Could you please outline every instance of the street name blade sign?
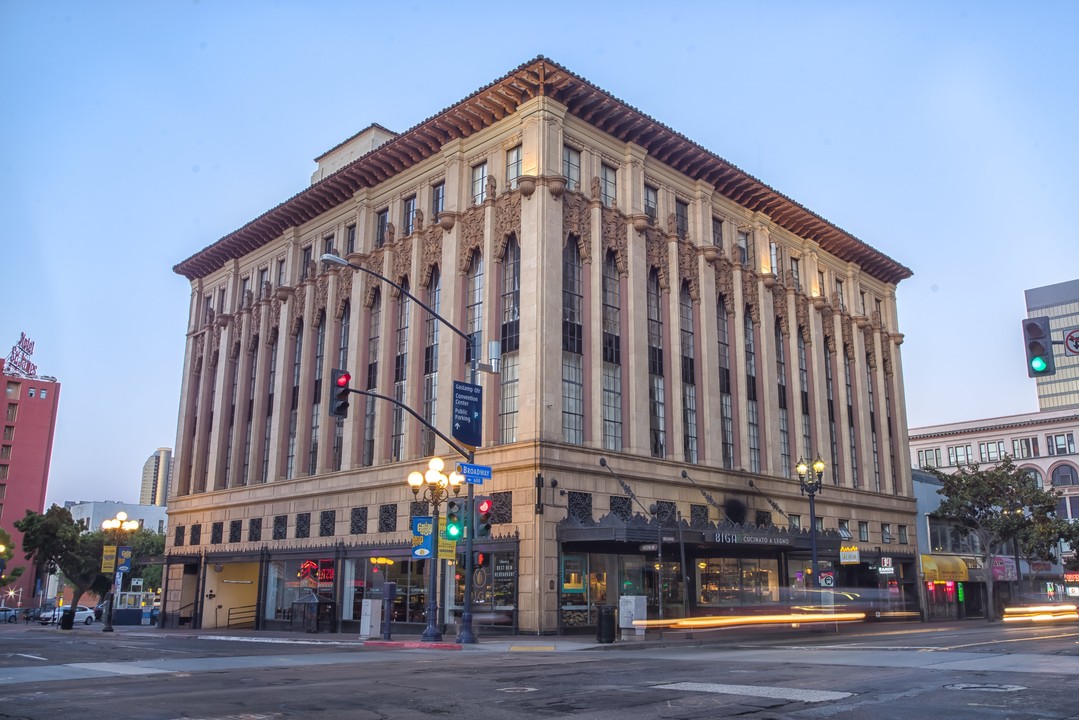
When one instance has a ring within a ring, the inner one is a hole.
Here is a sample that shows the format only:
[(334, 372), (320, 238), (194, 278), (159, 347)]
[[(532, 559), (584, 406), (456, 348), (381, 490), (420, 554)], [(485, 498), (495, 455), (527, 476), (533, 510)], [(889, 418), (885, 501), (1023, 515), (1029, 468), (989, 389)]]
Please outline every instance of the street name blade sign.
[(488, 466), (465, 463), (458, 463), (457, 470), (465, 479), (466, 483), (482, 485), (484, 480), (492, 479), (492, 468)]
[(482, 386), (460, 381), (454, 381), (453, 390), (452, 437), (463, 444), (472, 447), (477, 447), (481, 445), (482, 430)]

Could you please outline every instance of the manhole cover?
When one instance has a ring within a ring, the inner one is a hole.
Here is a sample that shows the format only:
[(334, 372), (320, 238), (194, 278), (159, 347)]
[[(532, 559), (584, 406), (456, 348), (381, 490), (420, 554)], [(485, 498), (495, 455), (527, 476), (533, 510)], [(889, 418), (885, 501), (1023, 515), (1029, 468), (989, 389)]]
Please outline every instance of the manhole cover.
[(537, 688), (523, 687), (508, 687), (498, 689), (498, 691), (508, 693), (525, 693), (537, 691)]
[(963, 690), (989, 692), (1015, 692), (1027, 689), (1025, 686), (997, 684), (984, 684), (960, 683), (958, 684), (945, 685), (945, 689), (956, 690)]

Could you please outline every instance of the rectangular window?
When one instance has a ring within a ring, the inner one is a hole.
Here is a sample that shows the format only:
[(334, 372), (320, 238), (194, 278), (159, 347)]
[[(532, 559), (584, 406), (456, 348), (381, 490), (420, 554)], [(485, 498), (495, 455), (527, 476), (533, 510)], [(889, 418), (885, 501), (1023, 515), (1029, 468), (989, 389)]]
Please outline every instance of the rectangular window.
[(487, 163), (483, 162), (471, 168), (471, 180), (472, 200), (474, 205), (480, 205), (486, 200), (487, 172)]
[(840, 519), (838, 522), (838, 531), (842, 540), (849, 540), (853, 538), (849, 528), (849, 520), (845, 519)]
[(835, 298), (840, 310), (846, 310), (844, 294), (844, 284), (842, 279), (836, 278), (835, 281)]
[(506, 152), (506, 182), (507, 188), (512, 190), (517, 188), (518, 180), (522, 173), (522, 147), (519, 145)]
[(801, 530), (801, 517), (798, 513), (789, 515), (790, 529), (793, 530)]
[(869, 542), (869, 525), (867, 521), (859, 521), (858, 525), (859, 535), (859, 541), (864, 542)]
[(781, 273), (780, 263), (781, 265), (781, 252), (778, 243), (773, 241), (769, 243), (770, 265), (770, 273), (778, 275)]
[(351, 254), (355, 252), (356, 232), (356, 226), (353, 224), (346, 227), (346, 254)]
[[(300, 275), (301, 279), (306, 276), (309, 267), (313, 258), (313, 249), (310, 245), (303, 248), (301, 252), (301, 268)], [(219, 304), (223, 307), (225, 305), (223, 295)]]
[(818, 281), (817, 290), (820, 297), (826, 297), (826, 288), (825, 275), (824, 271), (818, 271)]
[(736, 255), (738, 262), (744, 266), (749, 265), (751, 258), (751, 245), (748, 232), (743, 230), (738, 230), (736, 237)]
[(409, 236), (414, 232), (415, 228), (416, 198), (414, 195), (404, 200), (402, 212), (402, 236)]
[(900, 544), (909, 544), (908, 531), (906, 525), (898, 525), (898, 540)]
[(798, 258), (791, 257), (790, 262), (791, 280), (795, 289), (800, 290), (801, 289), (800, 280), (800, 262)]
[(563, 146), (563, 174), (566, 180), (566, 189), (570, 191), (576, 191), (580, 189), (581, 177), (581, 159), (580, 152), (568, 146)]
[(388, 209), (384, 209), (376, 212), (375, 247), (380, 248), (384, 246), (387, 239), (387, 234), (389, 222), (388, 213)]
[(658, 190), (651, 186), (645, 184), (643, 199), (644, 211), (648, 218), (651, 225), (656, 225), (658, 213)]
[(616, 169), (603, 163), (601, 166), (600, 185), (600, 199), (603, 205), (607, 207), (615, 206), (617, 197), (617, 173)]
[(444, 211), (445, 195), (445, 182), (440, 182), (432, 186), (432, 196), (431, 211), (432, 215), (430, 219), (432, 223), (437, 222), (439, 214)]
[(269, 283), (269, 268), (261, 268), (258, 272), (259, 281), (256, 290), (256, 295), (259, 300), (267, 296), (267, 286)]
[(689, 222), (688, 217), (689, 209), (688, 204), (680, 200), (675, 200), (675, 211), (676, 229), (677, 237), (681, 240), (685, 240), (688, 235), (688, 226)]
[(959, 446), (947, 446), (948, 458), (948, 463), (950, 466), (971, 465), (974, 461), (971, 445), (963, 445)]
[(892, 532), (892, 525), (889, 523), (881, 523), (882, 543), (888, 544), (892, 543), (894, 539)]
[(334, 246), (334, 242), (335, 238), (332, 234), (323, 238), (323, 254), (332, 254), (337, 255), (336, 250)]
[(10, 425), (5, 425), (3, 433), (3, 440), (8, 441), (12, 441), (14, 436), (15, 427)]
[(713, 216), (712, 221), (712, 244), (718, 247), (722, 247), (722, 221), (718, 218)]

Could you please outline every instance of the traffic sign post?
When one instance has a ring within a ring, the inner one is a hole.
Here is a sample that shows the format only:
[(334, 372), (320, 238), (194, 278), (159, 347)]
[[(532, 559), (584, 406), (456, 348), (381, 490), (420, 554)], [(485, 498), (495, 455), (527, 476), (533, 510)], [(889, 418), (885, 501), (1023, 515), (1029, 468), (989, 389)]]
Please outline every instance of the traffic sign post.
[(492, 468), (489, 466), (479, 465), (468, 463), (459, 463), (457, 466), (457, 472), (464, 477), (466, 483), (482, 485), (484, 480), (488, 480), (492, 478)]
[(1079, 356), (1079, 327), (1064, 330), (1064, 352), (1065, 356)]
[(453, 417), (452, 436), (463, 444), (474, 448), (481, 445), (482, 431), (482, 386), (475, 384), (458, 381), (453, 382)]

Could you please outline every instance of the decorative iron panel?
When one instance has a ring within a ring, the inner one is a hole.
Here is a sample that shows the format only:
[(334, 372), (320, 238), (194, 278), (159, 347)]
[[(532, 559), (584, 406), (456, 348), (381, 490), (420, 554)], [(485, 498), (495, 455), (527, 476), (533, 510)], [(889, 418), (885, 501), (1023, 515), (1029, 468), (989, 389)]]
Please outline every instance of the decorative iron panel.
[(329, 510), (327, 511), (321, 511), (320, 515), (319, 530), (319, 537), (334, 536), (336, 528), (336, 510)]
[(379, 532), (395, 532), (397, 529), (397, 508), (396, 504), (386, 504), (379, 507)]
[(262, 529), (262, 518), (250, 518), (248, 524), (248, 540), (251, 542), (256, 542), (261, 541)]
[(631, 498), (624, 496), (610, 496), (610, 509), (612, 514), (627, 523), (631, 519), (632, 511)]
[(690, 509), (690, 526), (694, 528), (701, 528), (706, 527), (709, 523), (709, 519), (708, 506), (704, 505), (691, 504)]
[(496, 492), (491, 495), (493, 505), (492, 514), (492, 524), (503, 524), (512, 522), (512, 491)]
[(242, 520), (230, 520), (229, 539), (229, 543), (237, 543), (241, 542), (242, 532)]
[(185, 539), (185, 526), (177, 526), (174, 531), (174, 546), (180, 547), (184, 545)]
[(356, 507), (351, 509), (350, 530), (350, 534), (367, 534), (368, 509), (365, 507)]
[(298, 513), (296, 519), (295, 538), (307, 538), (310, 536), (311, 518), (311, 513)]
[(273, 529), (272, 533), (274, 540), (284, 540), (287, 536), (287, 516), (285, 515), (274, 516)]
[(190, 545), (196, 546), (201, 544), (201, 524), (196, 524), (191, 526), (190, 531)]
[(593, 520), (592, 513), (592, 494), (575, 491), (569, 491), (567, 495), (568, 499), (568, 508), (570, 517), (580, 522), (590, 522)]
[(218, 545), (222, 543), (223, 537), (223, 522), (214, 522), (211, 526), (211, 537), (210, 542), (214, 545)]

